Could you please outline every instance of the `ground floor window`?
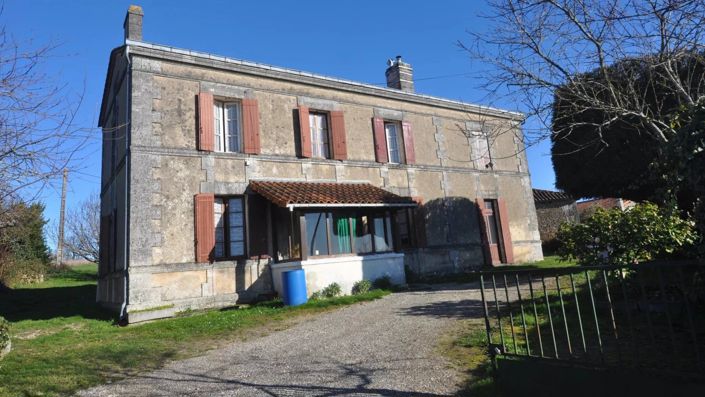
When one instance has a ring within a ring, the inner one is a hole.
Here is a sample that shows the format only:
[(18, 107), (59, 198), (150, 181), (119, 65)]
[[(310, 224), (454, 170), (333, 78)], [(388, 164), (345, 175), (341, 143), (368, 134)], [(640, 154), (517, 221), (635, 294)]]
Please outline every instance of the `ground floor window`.
[(214, 257), (218, 259), (240, 257), (245, 256), (244, 212), (243, 197), (216, 197), (214, 201), (215, 248)]

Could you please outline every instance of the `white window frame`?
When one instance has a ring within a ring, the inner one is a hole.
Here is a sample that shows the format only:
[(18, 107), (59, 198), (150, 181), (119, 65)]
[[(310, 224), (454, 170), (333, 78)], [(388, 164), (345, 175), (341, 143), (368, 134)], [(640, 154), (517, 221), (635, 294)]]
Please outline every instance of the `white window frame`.
[[(402, 132), (400, 122), (395, 122), (385, 121), (384, 123), (385, 137), (387, 145), (388, 162), (392, 164), (403, 164), (406, 162)], [(394, 131), (395, 132), (391, 133), (389, 127), (393, 127)]]
[[(330, 144), (331, 140), (330, 133), (330, 122), (327, 113), (319, 112), (309, 112), (309, 122), (311, 145), (311, 153), (312, 157), (317, 158), (330, 159), (331, 155)], [(320, 125), (322, 120), (326, 125)]]
[[(215, 146), (214, 148), (216, 152), (242, 152), (243, 139), (242, 116), (242, 107), (240, 102), (236, 101), (214, 101), (214, 140)], [(228, 119), (228, 109), (235, 108), (235, 119)], [(235, 136), (234, 146), (233, 141), (229, 138)], [(234, 132), (231, 134), (228, 132)]]

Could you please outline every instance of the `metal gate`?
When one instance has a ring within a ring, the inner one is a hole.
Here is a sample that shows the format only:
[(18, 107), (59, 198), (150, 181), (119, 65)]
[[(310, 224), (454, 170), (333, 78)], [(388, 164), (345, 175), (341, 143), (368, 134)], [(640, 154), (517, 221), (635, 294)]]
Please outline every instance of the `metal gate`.
[(601, 367), (652, 369), (682, 375), (705, 376), (705, 267), (694, 263), (652, 263), (629, 266), (604, 266), (480, 272), (480, 279), (488, 346), (492, 357), (519, 357), (532, 359), (555, 360)]

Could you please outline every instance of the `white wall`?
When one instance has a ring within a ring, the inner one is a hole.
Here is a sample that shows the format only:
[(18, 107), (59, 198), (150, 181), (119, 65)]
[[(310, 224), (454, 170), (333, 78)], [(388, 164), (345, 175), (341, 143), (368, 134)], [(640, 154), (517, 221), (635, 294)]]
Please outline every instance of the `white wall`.
[(306, 276), (306, 284), (308, 297), (314, 292), (320, 290), (335, 282), (341, 286), (343, 294), (350, 294), (354, 283), (364, 279), (373, 281), (381, 277), (389, 276), (393, 284), (405, 284), (404, 255), (400, 253), (387, 253), (374, 255), (356, 256), (345, 256), (329, 258), (311, 259), (304, 261), (290, 262), (271, 265), (272, 269), (273, 282), (275, 290), (281, 297), (282, 293), (282, 273), (289, 270), (304, 269)]

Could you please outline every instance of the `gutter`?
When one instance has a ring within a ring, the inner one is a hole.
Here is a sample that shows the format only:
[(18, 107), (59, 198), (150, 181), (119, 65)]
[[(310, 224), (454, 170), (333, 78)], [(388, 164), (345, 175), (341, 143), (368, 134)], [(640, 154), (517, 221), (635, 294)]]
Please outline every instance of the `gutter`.
[(285, 207), (292, 211), (296, 208), (364, 208), (410, 208), (417, 207), (417, 203), (377, 203), (373, 204), (287, 204)]

